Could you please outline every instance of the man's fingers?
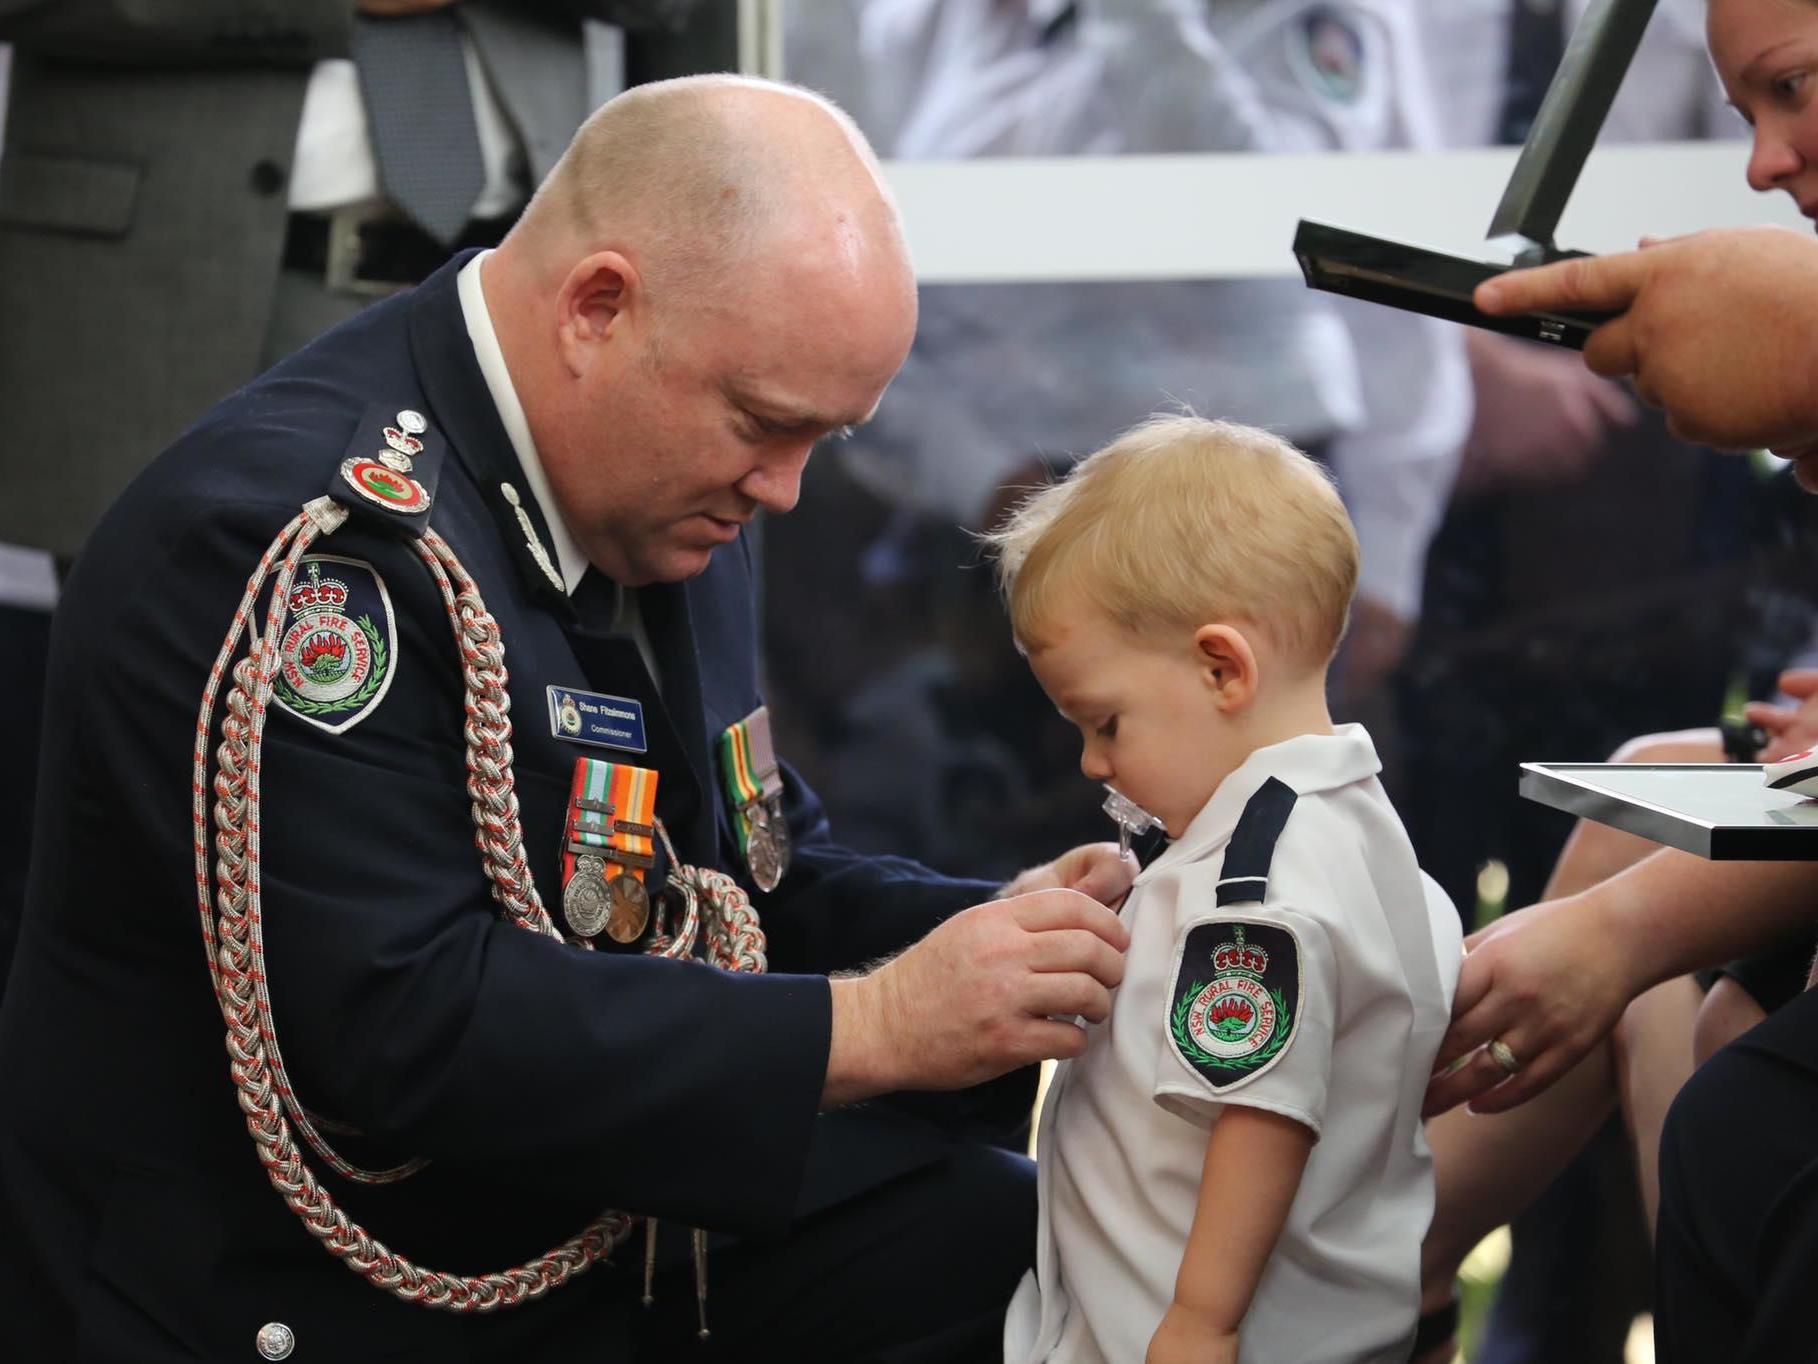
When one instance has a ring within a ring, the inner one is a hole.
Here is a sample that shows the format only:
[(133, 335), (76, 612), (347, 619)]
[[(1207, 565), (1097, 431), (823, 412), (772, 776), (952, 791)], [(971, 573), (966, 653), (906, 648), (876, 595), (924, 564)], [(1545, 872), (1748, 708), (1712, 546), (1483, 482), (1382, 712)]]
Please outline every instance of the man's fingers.
[(1085, 1030), (1076, 1024), (1044, 1018), (1032, 1022), (1024, 1035), (1023, 1063), (1046, 1059), (1072, 1059), (1084, 1051), (1087, 1038)]
[(1083, 972), (1109, 987), (1115, 987), (1123, 979), (1125, 960), (1124, 955), (1093, 932), (1085, 930), (1057, 930), (1034, 935), (1031, 941), (1029, 968), (1038, 973)]
[(1128, 946), (1128, 932), (1115, 913), (1090, 897), (1071, 890), (1049, 890), (1016, 897), (1006, 901), (1019, 925), (1029, 932), (1042, 932), (1059, 929), (1085, 929), (1095, 934), (1121, 952)]
[(1529, 269), (1506, 271), (1477, 286), (1474, 296), (1475, 305), (1486, 314), (1501, 315), (1560, 310), (1618, 311), (1630, 306), (1648, 269), (1638, 253), (1624, 253), (1610, 256), (1575, 258)]
[(1110, 990), (1089, 974), (1075, 973), (1039, 973), (1028, 977), (1029, 985), (1023, 996), (1027, 1013), (1043, 1017), (1063, 1017), (1082, 1016), (1094, 1023), (1101, 1022), (1110, 1014)]

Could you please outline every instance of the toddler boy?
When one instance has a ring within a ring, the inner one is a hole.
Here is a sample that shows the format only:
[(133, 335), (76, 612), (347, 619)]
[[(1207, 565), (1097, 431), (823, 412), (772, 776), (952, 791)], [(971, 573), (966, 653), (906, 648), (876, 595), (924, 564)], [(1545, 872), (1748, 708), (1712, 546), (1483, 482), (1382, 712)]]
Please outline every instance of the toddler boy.
[(1155, 417), (1079, 464), (1065, 480), (1030, 497), (993, 536), (1014, 633), (1048, 696), (1083, 735), (1082, 770), (1153, 813), (1173, 841), (1138, 877), (1121, 912), (1132, 934), (1124, 980), (1081, 1057), (1058, 1067), (1038, 1131), (1039, 1230), (1036, 1266), (1019, 1287), (1006, 1322), (1006, 1361), (1294, 1364), (1406, 1360), (1416, 1325), (1420, 1244), (1431, 1216), (1434, 1184), (1419, 1108), (1448, 1016), (1460, 958), (1460, 923), (1443, 894), (1423, 873), (1377, 778), (1380, 764), (1363, 728), (1329, 721), (1325, 674), (1343, 631), (1358, 571), (1356, 537), (1328, 476), (1309, 458), (1264, 431), (1189, 417)]

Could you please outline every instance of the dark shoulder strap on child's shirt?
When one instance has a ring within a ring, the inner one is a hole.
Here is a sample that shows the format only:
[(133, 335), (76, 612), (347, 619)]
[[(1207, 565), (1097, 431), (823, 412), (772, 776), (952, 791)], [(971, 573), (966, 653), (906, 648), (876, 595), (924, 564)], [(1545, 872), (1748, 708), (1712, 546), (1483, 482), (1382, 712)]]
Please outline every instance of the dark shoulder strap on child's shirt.
[(1276, 844), (1297, 799), (1297, 793), (1278, 778), (1269, 777), (1249, 799), (1237, 823), (1225, 853), (1221, 877), (1216, 886), (1217, 906), (1261, 902), (1266, 898), (1268, 877)]

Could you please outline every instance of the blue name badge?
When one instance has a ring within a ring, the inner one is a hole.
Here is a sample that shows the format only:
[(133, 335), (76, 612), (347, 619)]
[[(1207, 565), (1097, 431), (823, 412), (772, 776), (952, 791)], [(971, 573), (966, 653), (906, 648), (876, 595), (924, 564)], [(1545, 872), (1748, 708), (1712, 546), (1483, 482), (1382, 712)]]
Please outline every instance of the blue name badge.
[(634, 699), (551, 686), (547, 690), (552, 735), (560, 739), (641, 753), (647, 749), (644, 717), (641, 703)]

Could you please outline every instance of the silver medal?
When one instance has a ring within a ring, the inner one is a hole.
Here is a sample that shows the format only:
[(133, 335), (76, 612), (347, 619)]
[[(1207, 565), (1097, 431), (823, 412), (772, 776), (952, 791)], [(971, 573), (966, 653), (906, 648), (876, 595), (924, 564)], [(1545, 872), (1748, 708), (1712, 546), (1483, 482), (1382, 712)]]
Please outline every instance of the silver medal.
[(792, 840), (787, 823), (782, 811), (780, 796), (772, 795), (766, 802), (769, 815), (768, 826), (776, 852), (779, 879), (787, 874), (792, 860)]
[(769, 810), (761, 804), (754, 804), (748, 811), (749, 825), (746, 849), (747, 862), (753, 881), (760, 890), (767, 893), (775, 890), (782, 879), (784, 860)]
[(563, 915), (572, 932), (583, 938), (594, 938), (606, 927), (610, 910), (610, 899), (604, 876), (604, 863), (598, 856), (577, 856), (574, 872), (563, 892)]

